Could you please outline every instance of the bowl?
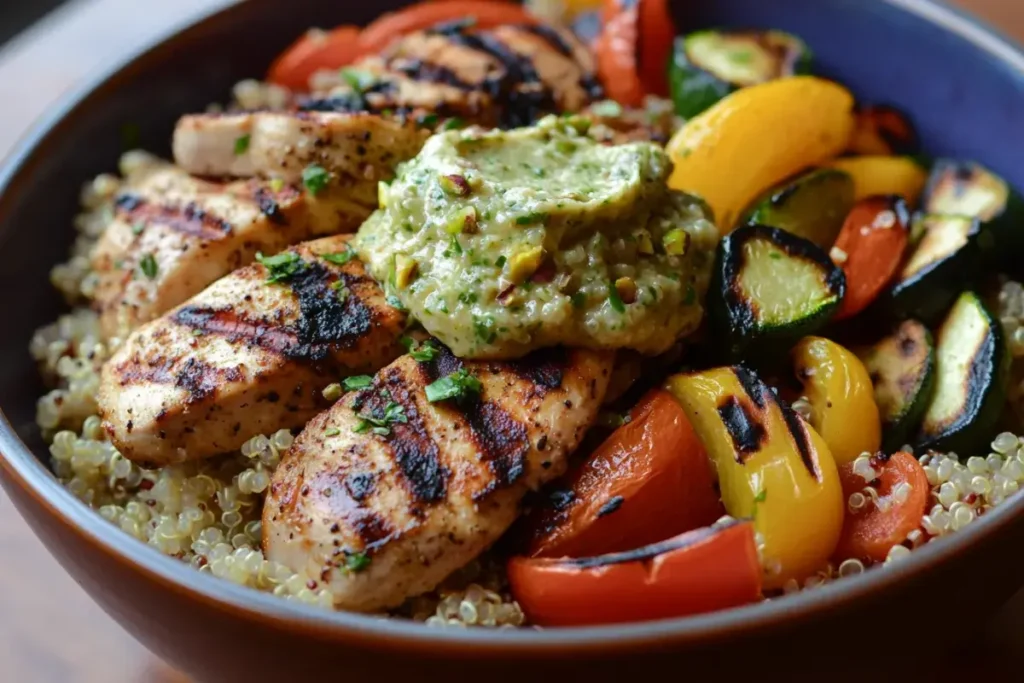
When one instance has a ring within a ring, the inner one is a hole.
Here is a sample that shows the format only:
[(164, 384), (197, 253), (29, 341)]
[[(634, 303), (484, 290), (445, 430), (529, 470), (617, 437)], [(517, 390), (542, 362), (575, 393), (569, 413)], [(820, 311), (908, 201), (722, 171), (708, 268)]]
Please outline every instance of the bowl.
[[(138, 54), (129, 54), (55, 106), (15, 150), (0, 171), (0, 248), (6, 257), (0, 273), (0, 409), (0, 480), (22, 514), (50, 551), (103, 608), (145, 646), (197, 680), (282, 681), (324, 676), (388, 679), (407, 673), (425, 681), (483, 673), (490, 680), (620, 680), (672, 668), (691, 675), (714, 671), (716, 678), (829, 672), (830, 679), (869, 660), (878, 674), (916, 666), (913, 654), (944, 640), (934, 635), (943, 624), (973, 624), (1004, 602), (1024, 580), (1013, 559), (1024, 541), (1024, 496), (1016, 497), (958, 534), (930, 543), (901, 562), (785, 599), (698, 617), (624, 626), (551, 630), (454, 630), (299, 606), (197, 572), (118, 531), (61, 487), (47, 469), (47, 450), (35, 428), (33, 407), (43, 388), (26, 349), (33, 330), (57, 316), (62, 304), (48, 282), (48, 269), (67, 254), (80, 184), (97, 173), (115, 169), (125, 125), (138, 130), (141, 146), (166, 155), (175, 117), (225, 99), (233, 82), (261, 74), (274, 55), (308, 27), (363, 22), (400, 3), (379, 1), (375, 6), (294, 0), (287, 4), (250, 0), (206, 17)], [(815, 48), (820, 72), (849, 85), (860, 98), (901, 106), (912, 114), (930, 153), (980, 159), (1018, 187), (1024, 186), (1024, 129), (1018, 122), (1024, 107), (1024, 55), (1008, 41), (952, 9), (923, 0), (717, 0), (679, 9), (681, 27), (765, 25), (795, 32)], [(892, 634), (898, 635), (898, 647), (874, 647)]]

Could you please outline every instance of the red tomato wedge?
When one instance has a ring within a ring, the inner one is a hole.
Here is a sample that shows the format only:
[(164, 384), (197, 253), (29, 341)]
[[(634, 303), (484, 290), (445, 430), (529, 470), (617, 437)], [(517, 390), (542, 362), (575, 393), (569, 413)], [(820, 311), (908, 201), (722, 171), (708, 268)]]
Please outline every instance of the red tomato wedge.
[(625, 106), (642, 107), (645, 94), (664, 96), (668, 94), (667, 67), (673, 40), (676, 32), (667, 0), (605, 0), (602, 10), (602, 30), (594, 44), (598, 74), (608, 96)]
[(280, 55), (269, 68), (267, 81), (298, 91), (308, 90), (310, 77), (317, 71), (323, 69), (337, 69), (350, 64), (363, 55), (356, 41), (360, 34), (360, 28), (353, 26), (341, 26), (326, 33), (309, 31)]
[(704, 613), (754, 602), (760, 598), (762, 569), (757, 555), (753, 525), (745, 521), (734, 521), (721, 526), (705, 527), (656, 544), (628, 552), (580, 559), (514, 558), (508, 563), (508, 576), (512, 593), (531, 622), (542, 626), (574, 626), (634, 622)]
[(616, 430), (576, 469), (557, 488), (561, 505), (543, 508), (529, 520), (529, 533), (532, 538), (528, 553), (531, 557), (584, 557), (624, 551), (658, 542), (696, 528), (712, 524), (726, 513), (715, 488), (714, 472), (707, 453), (682, 408), (669, 392), (659, 388), (648, 393), (630, 413), (630, 421)]
[[(902, 543), (909, 533), (920, 527), (929, 500), (930, 486), (924, 469), (913, 455), (901, 451), (874, 466), (880, 473), (876, 489), (879, 501), (876, 505), (869, 497), (866, 505), (858, 511), (847, 510), (842, 533), (835, 555), (837, 561), (853, 558), (868, 562), (883, 562), (893, 546)], [(853, 472), (853, 462), (840, 467), (839, 474), (847, 501), (851, 495), (864, 489), (867, 485), (863, 477)]]
[(842, 269), (846, 277), (846, 294), (834, 319), (838, 320), (852, 317), (863, 310), (892, 282), (900, 268), (908, 241), (910, 214), (905, 200), (897, 195), (868, 197), (858, 202), (848, 216), (835, 242), (832, 257)]
[(640, 0), (640, 15), (641, 39), (640, 52), (641, 80), (648, 94), (667, 97), (669, 93), (668, 74), (668, 66), (676, 31), (668, 0)]
[(435, 2), (421, 2), (400, 10), (384, 14), (365, 28), (359, 39), (359, 46), (366, 55), (384, 50), (395, 38), (445, 22), (459, 20), (472, 20), (475, 27), (484, 29), (506, 24), (520, 23), (535, 24), (541, 21), (518, 3), (493, 0), (444, 0)]

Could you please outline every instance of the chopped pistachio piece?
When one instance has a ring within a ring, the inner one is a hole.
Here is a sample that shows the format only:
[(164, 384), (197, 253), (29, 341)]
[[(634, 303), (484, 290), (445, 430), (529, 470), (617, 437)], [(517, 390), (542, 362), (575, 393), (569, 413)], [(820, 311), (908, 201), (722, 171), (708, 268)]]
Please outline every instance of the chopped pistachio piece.
[(322, 393), (325, 400), (332, 401), (336, 401), (342, 396), (343, 392), (340, 383), (333, 383), (325, 387)]
[(690, 243), (690, 234), (681, 228), (676, 228), (667, 232), (663, 238), (663, 246), (666, 254), (670, 255), (681, 256), (686, 254)]
[(439, 182), (443, 190), (448, 194), (454, 196), (464, 197), (469, 195), (472, 189), (469, 182), (464, 175), (456, 174), (448, 174), (440, 176)]
[(457, 235), (461, 233), (471, 233), (475, 231), (477, 226), (477, 216), (476, 209), (472, 206), (467, 206), (457, 210), (444, 226), (445, 231), (451, 235)]
[(396, 255), (395, 270), (395, 285), (401, 289), (405, 289), (414, 280), (417, 267), (417, 262), (409, 256), (402, 254)]
[(637, 248), (639, 253), (645, 255), (654, 255), (654, 248), (650, 233), (646, 230), (641, 230), (636, 233)]
[(520, 284), (525, 281), (534, 274), (541, 264), (544, 256), (544, 250), (542, 246), (533, 246), (522, 249), (511, 257), (507, 262), (506, 270), (508, 279), (515, 284)]
[(630, 304), (636, 302), (637, 292), (637, 286), (632, 277), (621, 277), (615, 280), (615, 288), (624, 304)]

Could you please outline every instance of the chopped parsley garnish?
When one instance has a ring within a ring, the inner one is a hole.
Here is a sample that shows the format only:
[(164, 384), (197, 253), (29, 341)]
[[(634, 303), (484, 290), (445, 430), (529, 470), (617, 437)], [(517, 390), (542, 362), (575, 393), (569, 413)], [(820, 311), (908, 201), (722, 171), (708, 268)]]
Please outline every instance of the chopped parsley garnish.
[(769, 257), (774, 260), (778, 260), (783, 258), (781, 253), (780, 253), (776, 251), (773, 251), (769, 253)]
[(464, 252), (459, 241), (457, 235), (452, 235), (450, 239), (451, 241), (451, 249), (455, 254), (460, 255)]
[(405, 414), (405, 407), (391, 400), (385, 408), (383, 417), (379, 418), (362, 413), (358, 414), (360, 421), (353, 430), (355, 433), (362, 433), (370, 429), (375, 434), (383, 436), (388, 436), (391, 432), (390, 425), (398, 423), (407, 423), (408, 419)]
[(404, 334), (399, 340), (401, 344), (405, 347), (412, 358), (418, 362), (429, 362), (434, 360), (440, 352), (432, 340), (427, 340), (421, 343), (415, 339)]
[(139, 265), (141, 272), (149, 279), (154, 279), (158, 272), (158, 265), (154, 256), (152, 253), (146, 253), (141, 259)]
[(581, 292), (576, 292), (571, 296), (571, 300), (573, 307), (577, 309), (581, 309), (585, 306), (587, 301), (587, 297), (585, 293)]
[(344, 379), (341, 384), (343, 388), (347, 391), (362, 389), (368, 387), (372, 384), (373, 378), (368, 375), (358, 375), (356, 376), (351, 376)]
[(619, 313), (625, 313), (625, 305), (614, 283), (615, 282), (609, 282), (609, 289), (608, 300), (613, 310)]
[(503, 255), (499, 255), (495, 261), (495, 266), (500, 268), (504, 266), (506, 262), (507, 258)]
[(315, 195), (325, 189), (329, 182), (330, 178), (330, 174), (323, 167), (313, 164), (302, 170), (302, 179), (304, 186), (308, 189), (311, 194)]
[(533, 212), (516, 217), (515, 221), (517, 225), (531, 225), (545, 222), (548, 216), (548, 214), (544, 212)]
[(133, 235), (139, 235), (145, 230), (146, 224), (140, 221), (133, 224), (131, 228)]
[(475, 335), (479, 340), (489, 344), (493, 343), (496, 338), (496, 333), (494, 329), (494, 320), (490, 316), (478, 317), (473, 315), (473, 326)]
[(297, 253), (291, 252), (284, 252), (268, 257), (259, 252), (256, 254), (256, 260), (267, 269), (268, 273), (267, 283), (278, 283), (289, 279), (299, 272), (304, 264), (301, 258)]
[(321, 258), (335, 265), (345, 265), (355, 257), (355, 253), (350, 249), (344, 250), (346, 251), (320, 254), (320, 258)]
[(350, 552), (346, 553), (345, 564), (345, 569), (352, 573), (358, 573), (368, 568), (371, 563), (371, 558), (363, 552)]
[(341, 433), (339, 429), (331, 427), (325, 430), (323, 434), (327, 437), (332, 437), (337, 436)]
[(361, 94), (376, 83), (377, 79), (375, 75), (370, 72), (361, 69), (353, 68), (343, 68), (340, 72), (341, 76), (354, 91)]
[(234, 152), (235, 156), (244, 154), (249, 148), (251, 138), (250, 134), (245, 134), (235, 139), (234, 144)]
[(765, 502), (767, 496), (767, 492), (765, 488), (761, 488), (756, 495), (754, 499), (754, 503), (761, 503)]
[(471, 396), (478, 396), (482, 388), (481, 382), (464, 368), (460, 369), (426, 386), (425, 391), (427, 399), (432, 403), (450, 399), (461, 401)]
[(466, 122), (461, 118), (456, 116), (449, 119), (445, 122), (444, 126), (444, 130), (455, 130), (463, 128), (466, 126)]
[(432, 113), (417, 116), (416, 123), (421, 127), (428, 128), (432, 128), (436, 126), (439, 120), (437, 115)]

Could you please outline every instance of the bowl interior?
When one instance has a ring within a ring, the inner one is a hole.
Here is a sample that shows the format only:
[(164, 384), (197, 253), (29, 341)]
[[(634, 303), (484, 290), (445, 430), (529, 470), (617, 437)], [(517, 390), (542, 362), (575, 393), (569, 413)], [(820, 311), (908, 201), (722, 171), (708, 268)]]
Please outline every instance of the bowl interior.
[[(44, 463), (48, 453), (34, 425), (35, 400), (44, 391), (26, 348), (34, 330), (58, 316), (63, 304), (48, 282), (49, 268), (66, 257), (81, 184), (98, 173), (112, 171), (127, 141), (166, 156), (176, 116), (227, 98), (232, 83), (262, 74), (272, 57), (308, 27), (363, 22), (401, 2), (345, 5), (309, 0), (292, 0), (284, 12), (280, 3), (251, 0), (216, 19), (201, 24), (150, 51), (111, 77), (97, 81), (90, 92), (54, 109), (42, 123), (49, 131), (30, 136), (0, 172), (0, 252), (6, 256), (0, 275), (0, 320), (0, 407), (19, 436)], [(720, 0), (702, 3), (676, 3), (679, 22), (684, 29), (719, 25), (781, 28), (802, 36), (817, 54), (817, 72), (843, 82), (864, 100), (895, 105), (911, 113), (929, 154), (977, 158), (1020, 187), (1024, 185), (1024, 165), (1017, 161), (1018, 150), (1024, 147), (1024, 129), (1012, 114), (1024, 110), (1024, 58), (1004, 43), (924, 0)]]

